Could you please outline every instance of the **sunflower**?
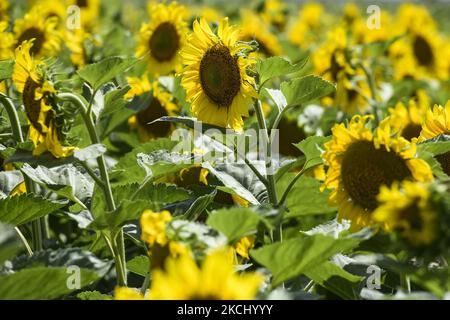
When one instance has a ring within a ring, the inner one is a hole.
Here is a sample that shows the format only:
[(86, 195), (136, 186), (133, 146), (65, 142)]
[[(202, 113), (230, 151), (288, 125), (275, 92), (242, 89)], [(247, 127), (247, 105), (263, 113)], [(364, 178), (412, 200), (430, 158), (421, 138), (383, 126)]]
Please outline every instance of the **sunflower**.
[(344, 24), (348, 27), (353, 27), (361, 17), (361, 11), (359, 7), (355, 4), (353, 3), (346, 3), (343, 9), (343, 16)]
[(9, 1), (7, 0), (0, 0), (0, 20), (1, 22), (6, 21), (4, 22), (9, 22), (10, 17), (9, 16)]
[(430, 204), (430, 194), (426, 184), (408, 181), (404, 181), (401, 185), (398, 183), (393, 183), (390, 189), (383, 185), (377, 198), (380, 204), (378, 208), (373, 213), (373, 220), (381, 225), (386, 231), (397, 232), (410, 244), (415, 247), (430, 244), (436, 239), (437, 233), (437, 213)]
[(397, 28), (398, 28), (397, 32), (401, 33), (405, 31), (407, 32), (416, 31), (424, 28), (431, 29), (435, 30), (437, 27), (436, 23), (425, 6), (411, 3), (406, 3), (399, 6), (396, 14)]
[[(436, 105), (434, 106), (433, 110), (428, 110), (426, 115), (425, 120), (422, 126), (422, 130), (418, 140), (421, 142), (434, 138), (440, 135), (450, 135), (450, 99), (444, 107)], [(436, 158), (439, 162), (441, 164), (442, 168), (447, 175), (450, 175), (450, 152), (448, 152), (443, 154), (437, 155)]]
[(153, 121), (164, 116), (175, 116), (178, 109), (176, 104), (172, 102), (172, 98), (171, 94), (160, 87), (157, 81), (155, 81), (151, 84), (148, 79), (147, 75), (144, 75), (142, 78), (130, 77), (127, 80), (131, 88), (124, 97), (126, 98), (130, 98), (134, 96), (138, 96), (148, 92), (152, 91), (153, 98), (148, 107), (140, 111), (128, 119), (128, 122), (130, 126), (137, 129), (141, 141), (149, 141), (149, 140), (161, 137), (167, 137), (171, 132), (173, 128), (172, 124), (168, 122), (160, 122), (149, 124)]
[(272, 34), (267, 24), (256, 14), (249, 10), (243, 10), (241, 13), (241, 25), (246, 27), (241, 29), (240, 39), (244, 41), (249, 41), (254, 40), (258, 42), (258, 49), (257, 53), (264, 57), (276, 56), (282, 54), (282, 50), (277, 38), (274, 34)]
[(240, 256), (245, 259), (249, 259), (249, 252), (254, 246), (255, 240), (255, 236), (246, 236), (241, 238), (235, 243), (233, 247), (236, 253)]
[(242, 116), (248, 116), (248, 108), (256, 94), (254, 87), (254, 79), (246, 73), (248, 67), (254, 63), (253, 59), (247, 58), (239, 54), (246, 49), (251, 49), (248, 45), (238, 42), (239, 30), (228, 25), (228, 19), (224, 18), (219, 25), (217, 35), (211, 31), (210, 27), (204, 19), (194, 21), (193, 28), (194, 32), (189, 37), (187, 46), (181, 53), (186, 67), (183, 73), (182, 84), (187, 93), (187, 98), (191, 103), (192, 110), (200, 120), (207, 123), (237, 130), (241, 130), (243, 126)]
[(143, 24), (140, 30), (139, 41), (135, 54), (139, 57), (145, 56), (148, 60), (148, 68), (151, 73), (162, 75), (167, 74), (173, 71), (178, 71), (181, 66), (181, 59), (178, 52), (185, 46), (185, 36), (188, 31), (186, 23), (187, 11), (185, 7), (180, 5), (175, 2), (173, 2), (168, 5), (162, 3), (156, 4), (152, 4), (150, 8), (150, 23)]
[(63, 0), (39, 0), (33, 2), (33, 6), (40, 6), (40, 12), (45, 19), (52, 18), (56, 18), (58, 28), (64, 29), (67, 16), (67, 8)]
[(36, 57), (40, 57), (44, 56), (47, 57), (54, 56), (59, 52), (60, 48), (61, 34), (57, 29), (58, 21), (57, 17), (46, 18), (43, 13), (43, 7), (39, 5), (36, 5), (21, 19), (15, 21), (13, 30), (15, 35), (16, 44), (16, 48), (21, 45), (25, 41), (29, 41), (34, 39), (33, 45), (30, 49), (30, 54)]
[(319, 3), (308, 3), (303, 5), (290, 29), (289, 28), (288, 37), (289, 41), (303, 48), (307, 48), (319, 40), (320, 32), (324, 25), (323, 22), (325, 20), (324, 15), (324, 10), (323, 6)]
[(150, 247), (149, 253), (151, 260), (151, 266), (152, 270), (160, 268), (164, 268), (164, 263), (168, 257), (177, 257), (183, 254), (187, 254), (189, 252), (188, 248), (179, 242), (175, 241), (169, 239), (166, 233), (166, 228), (168, 224), (172, 219), (171, 213), (167, 211), (155, 212), (151, 210), (146, 210), (141, 214), (140, 223), (142, 231), (141, 237)]
[(361, 44), (367, 44), (371, 43), (387, 41), (392, 37), (392, 33), (393, 27), (392, 18), (388, 11), (381, 10), (379, 19), (379, 25), (375, 28), (369, 27), (368, 22), (366, 17), (360, 17), (354, 22), (352, 27), (353, 37), (356, 43)]
[(88, 29), (92, 29), (95, 23), (99, 16), (100, 10), (100, 0), (67, 0), (67, 6), (75, 5), (80, 8), (80, 23), (83, 27)]
[(85, 66), (88, 60), (88, 54), (86, 51), (85, 41), (93, 41), (93, 36), (89, 33), (83, 28), (72, 30), (66, 32), (66, 36), (67, 40), (66, 44), (71, 53), (70, 58), (73, 64), (78, 68)]
[(447, 79), (449, 72), (447, 66), (448, 63), (446, 55), (442, 53), (446, 44), (444, 39), (435, 30), (423, 28), (424, 29), (413, 29), (402, 38), (393, 43), (388, 51), (393, 63), (395, 79), (411, 78), (416, 79), (428, 79), (430, 78)]
[(189, 255), (185, 255), (175, 259), (168, 259), (165, 270), (155, 270), (150, 290), (150, 299), (164, 300), (168, 299), (173, 300), (234, 300), (253, 299), (263, 280), (262, 275), (255, 273), (236, 274), (233, 263), (230, 259), (226, 250), (216, 250), (206, 256), (201, 267), (198, 267), (194, 259)]
[(416, 157), (416, 144), (409, 142), (404, 138), (393, 135), (388, 121), (383, 121), (373, 134), (369, 126), (372, 116), (363, 116), (355, 115), (347, 126), (343, 124), (336, 124), (332, 129), (332, 140), (325, 144), (325, 150), (322, 156), (328, 168), (322, 190), (327, 188), (332, 190), (329, 199), (330, 203), (338, 206), (338, 219), (352, 220), (352, 231), (373, 224), (370, 213), (378, 207), (377, 195), (382, 185), (390, 186), (393, 182), (408, 179), (414, 181), (429, 181), (433, 179), (431, 169), (425, 161)]
[(10, 33), (6, 31), (8, 27), (8, 23), (4, 21), (0, 21), (0, 38), (2, 39), (0, 43), (0, 60), (4, 60), (6, 59), (13, 58), (14, 56), (13, 48), (14, 44), (14, 36)]
[(320, 75), (325, 79), (337, 84), (336, 91), (321, 100), (325, 106), (335, 106), (341, 109), (347, 113), (353, 113), (357, 111), (364, 112), (369, 106), (367, 99), (370, 95), (370, 89), (366, 80), (365, 74), (361, 67), (355, 67), (350, 63), (351, 57), (350, 58), (349, 48), (352, 43), (347, 37), (346, 29), (338, 27), (329, 32), (328, 36), (328, 40), (315, 51), (313, 53), (311, 58), (315, 69), (315, 73)]
[(287, 9), (286, 5), (283, 0), (263, 0), (260, 7), (257, 10), (261, 16), (265, 21), (267, 23), (277, 28), (278, 30), (283, 31), (285, 28), (287, 19), (286, 14), (287, 16)]
[(56, 116), (51, 104), (51, 98), (55, 91), (53, 87), (46, 77), (43, 63), (35, 60), (31, 58), (30, 53), (34, 44), (34, 40), (30, 41), (25, 41), (15, 49), (15, 62), (12, 79), (17, 89), (22, 95), (22, 99), (30, 126), (29, 135), (35, 147), (33, 151), (33, 155), (39, 155), (48, 150), (57, 158), (69, 156), (73, 152), (74, 148), (65, 146), (61, 144), (62, 136), (60, 130), (56, 124)]
[(423, 104), (417, 103), (414, 99), (410, 99), (407, 107), (401, 102), (397, 103), (394, 108), (389, 108), (389, 120), (392, 130), (396, 132), (401, 136), (410, 141), (414, 138), (418, 138), (420, 134), (422, 127), (423, 120), (428, 109), (428, 106)]

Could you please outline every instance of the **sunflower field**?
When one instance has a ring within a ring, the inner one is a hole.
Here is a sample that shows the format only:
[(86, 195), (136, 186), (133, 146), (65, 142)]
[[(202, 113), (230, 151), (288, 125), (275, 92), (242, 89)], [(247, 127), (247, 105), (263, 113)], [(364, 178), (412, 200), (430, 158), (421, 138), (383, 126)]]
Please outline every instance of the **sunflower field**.
[(340, 300), (450, 299), (450, 15), (450, 4), (446, 1), (304, 1), (272, 0), (238, 1), (0, 0), (0, 299), (15, 300)]

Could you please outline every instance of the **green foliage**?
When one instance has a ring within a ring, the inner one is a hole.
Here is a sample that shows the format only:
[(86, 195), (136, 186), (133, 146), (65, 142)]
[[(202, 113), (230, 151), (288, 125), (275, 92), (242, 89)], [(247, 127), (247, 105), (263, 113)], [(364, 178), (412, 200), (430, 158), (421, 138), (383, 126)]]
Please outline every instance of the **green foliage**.
[(308, 56), (303, 58), (295, 64), (293, 64), (287, 60), (281, 57), (271, 57), (263, 60), (259, 60), (256, 66), (256, 69), (259, 75), (259, 80), (261, 84), (266, 83), (270, 79), (278, 77), (295, 73), (299, 71), (304, 67), (308, 60)]
[(283, 82), (281, 85), (281, 91), (286, 99), (287, 105), (292, 106), (298, 106), (325, 96), (335, 91), (335, 86), (331, 83), (319, 77), (313, 75), (309, 75), (298, 79), (295, 79), (289, 82)]
[(242, 237), (256, 232), (258, 226), (261, 221), (261, 217), (256, 213), (250, 209), (246, 208), (234, 208), (230, 209), (222, 209), (211, 213), (207, 220), (207, 224), (216, 230), (222, 232), (228, 239), (229, 243), (233, 243)]
[(283, 282), (305, 273), (313, 269), (335, 254), (349, 250), (357, 246), (360, 240), (355, 239), (337, 239), (319, 234), (301, 237), (290, 239), (285, 241), (264, 246), (258, 249), (251, 250), (250, 254), (257, 262), (270, 270), (273, 276), (273, 286), (278, 286)]

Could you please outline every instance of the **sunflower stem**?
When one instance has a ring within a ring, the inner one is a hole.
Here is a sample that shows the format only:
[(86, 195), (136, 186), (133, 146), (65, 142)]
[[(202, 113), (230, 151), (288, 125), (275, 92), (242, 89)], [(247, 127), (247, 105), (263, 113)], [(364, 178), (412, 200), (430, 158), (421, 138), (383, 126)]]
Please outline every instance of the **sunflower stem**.
[(369, 87), (371, 94), (371, 104), (372, 110), (375, 116), (376, 125), (380, 124), (380, 116), (377, 107), (377, 96), (376, 91), (375, 80), (373, 74), (363, 63), (359, 63), (359, 65), (362, 69), (366, 76)]
[[(24, 143), (24, 138), (17, 111), (11, 99), (7, 96), (1, 93), (0, 94), (0, 103), (3, 105), (7, 112), (11, 127), (12, 135), (14, 139), (17, 143)], [(43, 247), (42, 242), (42, 233), (43, 231), (41, 221), (42, 218), (38, 219), (38, 220), (31, 222), (32, 228), (32, 243), (34, 251), (42, 250)], [(26, 187), (27, 193), (34, 193), (34, 185), (30, 178), (24, 174), (24, 180)]]
[(33, 252), (30, 245), (29, 244), (27, 240), (23, 234), (18, 227), (15, 227), (15, 230), (19, 236), (25, 247), (29, 256), (32, 256), (33, 254)]
[[(92, 143), (95, 144), (101, 143), (92, 115), (91, 109), (92, 103), (92, 99), (87, 107), (81, 98), (74, 94), (70, 93), (60, 93), (57, 97), (63, 101), (68, 101), (76, 105), (81, 112), (82, 117), (89, 134)], [(123, 286), (127, 285), (126, 273), (127, 275), (126, 266), (125, 247), (124, 242), (123, 229), (121, 228), (118, 233), (109, 244), (113, 253), (115, 261), (118, 285)], [(97, 159), (98, 166), (102, 183), (98, 185), (103, 191), (109, 212), (114, 212), (116, 208), (105, 160), (104, 156), (100, 155)]]

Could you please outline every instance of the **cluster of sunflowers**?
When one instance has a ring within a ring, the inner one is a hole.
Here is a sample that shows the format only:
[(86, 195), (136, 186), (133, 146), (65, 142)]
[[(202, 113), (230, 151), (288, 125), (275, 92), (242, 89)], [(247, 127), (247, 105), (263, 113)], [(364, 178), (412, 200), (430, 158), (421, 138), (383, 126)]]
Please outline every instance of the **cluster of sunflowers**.
[[(348, 3), (340, 6), (331, 1), (298, 3), (279, 0), (259, 0), (242, 6), (237, 2), (220, 7), (201, 3), (190, 5), (169, 1), (30, 0), (17, 3), (0, 0), (0, 229), (5, 235), (0, 244), (15, 243), (14, 250), (0, 251), (0, 298), (166, 299), (342, 298), (346, 299), (412, 297), (415, 291), (430, 291), (424, 297), (442, 297), (450, 291), (448, 259), (450, 249), (450, 35), (424, 5), (404, 3), (382, 7)], [(243, 162), (193, 161), (220, 150), (229, 156), (240, 152), (204, 132), (209, 128), (228, 136), (245, 136), (248, 129), (260, 130), (258, 147)], [(188, 140), (191, 150), (178, 152), (172, 134), (187, 126), (192, 134), (201, 123), (200, 139)], [(82, 291), (66, 287), (65, 267), (78, 263), (83, 270)], [(381, 293), (365, 288), (369, 274), (365, 270), (374, 263), (383, 270)], [(14, 286), (18, 278), (35, 290)], [(449, 10), (446, 5), (435, 3), (434, 12)], [(46, 290), (48, 278), (57, 284)], [(262, 152), (264, 161), (255, 160)]]

